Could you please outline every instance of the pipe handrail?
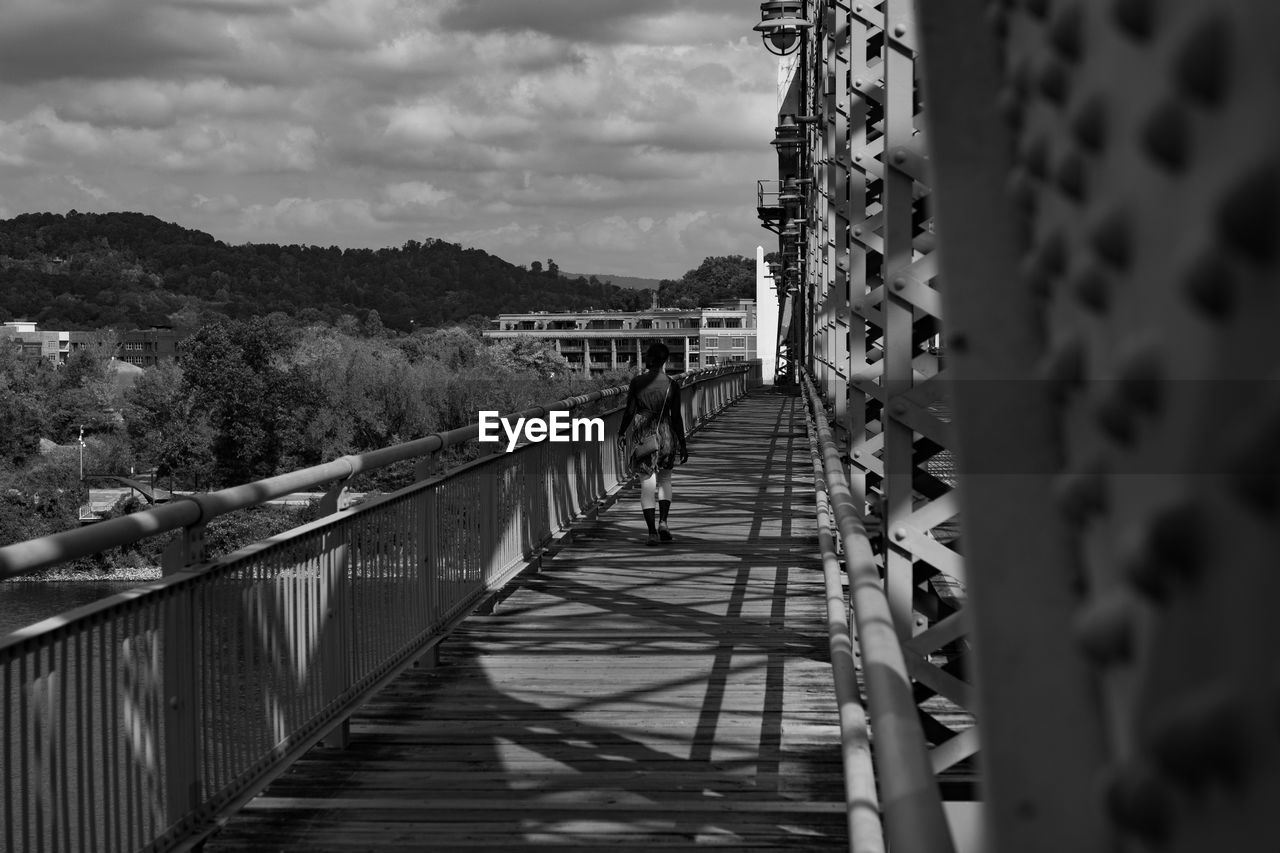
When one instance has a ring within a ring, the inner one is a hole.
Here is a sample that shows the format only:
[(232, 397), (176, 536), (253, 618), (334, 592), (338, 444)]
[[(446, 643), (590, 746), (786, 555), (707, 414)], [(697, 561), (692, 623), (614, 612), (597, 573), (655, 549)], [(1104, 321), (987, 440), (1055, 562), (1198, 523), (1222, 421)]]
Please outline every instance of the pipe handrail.
[[(347, 455), (324, 463), (216, 491), (186, 496), (153, 508), (90, 525), (0, 547), (0, 580), (15, 577), (170, 531), (202, 525), (219, 516), (251, 507), (293, 492), (309, 490), (322, 484), (349, 479), (357, 475), (454, 447), (478, 437), (479, 423), (359, 454)], [(625, 394), (627, 386), (616, 386), (566, 398), (503, 416), (510, 419), (543, 415), (550, 410), (569, 411), (599, 400)], [(692, 371), (675, 376), (683, 386), (733, 372), (745, 372), (749, 366), (729, 364)]]
[(874, 738), (872, 745), (878, 773), (885, 832), (892, 850), (950, 853), (955, 849), (919, 717), (912, 686), (884, 587), (824, 410), (808, 371), (801, 368), (800, 375), (822, 453), (825, 484), (843, 544), (858, 642), (862, 652), (868, 706)]
[(886, 850), (870, 744), (866, 710), (862, 703), (856, 679), (855, 643), (851, 635), (839, 561), (831, 528), (833, 520), (816, 425), (812, 412), (806, 410), (806, 420), (814, 478), (818, 538), (823, 568), (827, 610), (827, 627), (833, 679), (839, 719), (847, 827), (850, 853), (882, 853)]

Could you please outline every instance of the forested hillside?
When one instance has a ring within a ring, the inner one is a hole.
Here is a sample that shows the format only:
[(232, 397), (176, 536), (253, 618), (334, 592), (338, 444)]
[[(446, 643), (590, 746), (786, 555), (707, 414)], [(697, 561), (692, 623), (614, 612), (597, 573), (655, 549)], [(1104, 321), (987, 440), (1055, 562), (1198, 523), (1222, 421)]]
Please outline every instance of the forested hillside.
[[(74, 527), (86, 487), (77, 479), (81, 436), (84, 471), (155, 476), (158, 486), (209, 491), (475, 423), (478, 409), (514, 411), (627, 381), (623, 374), (584, 377), (543, 341), (482, 339), (474, 329), (454, 327), (403, 334), (321, 325), (298, 327), (278, 314), (245, 321), (220, 321), (204, 325), (185, 340), (178, 360), (148, 370), (131, 384), (121, 382), (110, 364), (108, 347), (76, 351), (62, 368), (11, 347), (0, 347), (0, 545)], [(359, 479), (357, 490), (395, 488), (407, 482), (412, 466), (406, 463)], [(228, 521), (227, 549), (277, 531)], [(122, 565), (114, 554), (100, 566)], [(287, 526), (298, 521), (286, 517), (273, 520)]]
[(631, 310), (649, 306), (650, 294), (585, 279), (559, 277), (553, 263), (529, 271), (487, 253), (438, 240), (410, 241), (398, 248), (367, 249), (265, 244), (230, 246), (209, 235), (138, 213), (72, 213), (25, 214), (0, 222), (0, 317), (36, 320), (42, 327), (73, 330), (120, 326), (170, 325), (190, 329), (217, 318), (244, 319), (282, 311), (305, 323), (333, 321), (345, 314), (363, 318), (375, 310), (385, 328), (403, 330), (477, 320), (502, 312), (612, 308)]

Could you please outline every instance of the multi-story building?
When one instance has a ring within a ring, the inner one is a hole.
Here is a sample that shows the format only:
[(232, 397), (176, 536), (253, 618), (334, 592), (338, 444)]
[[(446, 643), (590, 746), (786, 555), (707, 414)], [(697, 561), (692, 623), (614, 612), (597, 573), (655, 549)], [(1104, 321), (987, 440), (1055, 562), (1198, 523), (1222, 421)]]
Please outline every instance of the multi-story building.
[[(20, 320), (4, 322), (0, 327), (0, 340), (8, 340), (20, 347), (25, 354), (46, 358), (56, 365), (64, 364), (72, 352), (85, 347), (102, 343), (104, 334), (97, 332), (40, 330), (35, 322)], [(125, 362), (142, 367), (152, 367), (163, 361), (176, 357), (182, 333), (166, 326), (118, 332), (119, 344), (114, 356)]]
[(176, 358), (178, 351), (178, 343), (184, 334), (170, 327), (154, 327), (147, 329), (130, 330), (120, 333), (120, 344), (118, 356), (123, 361), (142, 367), (153, 367), (162, 362)]
[(533, 338), (553, 341), (557, 350), (575, 369), (599, 373), (639, 366), (644, 350), (653, 342), (663, 342), (671, 352), (668, 370), (677, 372), (729, 362), (757, 359), (756, 304), (754, 300), (734, 300), (709, 307), (692, 309), (658, 308), (632, 312), (620, 311), (544, 312), (499, 315), (485, 335), (491, 338)]
[(64, 363), (73, 349), (72, 333), (65, 331), (40, 331), (35, 322), (20, 320), (6, 321), (0, 328), (0, 339), (4, 339), (21, 348), (24, 354), (45, 358), (56, 365)]

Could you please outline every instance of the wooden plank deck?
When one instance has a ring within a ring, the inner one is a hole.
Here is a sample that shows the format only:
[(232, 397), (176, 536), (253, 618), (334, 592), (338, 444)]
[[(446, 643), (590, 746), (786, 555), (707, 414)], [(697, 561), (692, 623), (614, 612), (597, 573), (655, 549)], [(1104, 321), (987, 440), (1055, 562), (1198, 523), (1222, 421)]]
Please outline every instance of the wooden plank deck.
[(730, 849), (781, 850), (845, 848), (837, 725), (825, 636), (823, 589), (813, 518), (812, 475), (801, 400), (760, 392), (733, 407), (691, 439), (691, 463), (676, 470), (672, 528), (676, 543), (647, 548), (636, 489), (630, 488), (607, 513), (575, 530), (574, 541), (487, 616), (473, 616), (441, 647), (438, 667), (409, 671), (378, 694), (354, 717), (348, 750), (314, 750), (235, 817), (208, 845), (208, 850), (515, 850), (526, 849), (675, 850), (717, 846)]

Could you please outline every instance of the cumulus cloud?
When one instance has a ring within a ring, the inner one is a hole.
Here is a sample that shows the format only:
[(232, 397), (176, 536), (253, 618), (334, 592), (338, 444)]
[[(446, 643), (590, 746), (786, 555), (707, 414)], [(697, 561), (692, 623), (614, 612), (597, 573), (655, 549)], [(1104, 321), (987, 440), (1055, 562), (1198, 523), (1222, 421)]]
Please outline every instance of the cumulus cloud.
[[(559, 252), (562, 267), (659, 276), (678, 275), (710, 253), (745, 252), (761, 239), (754, 212), (754, 180), (771, 172), (776, 67), (751, 32), (759, 11), (740, 0), (520, 0), (8, 0), (0, 43), (0, 196), (10, 210), (42, 210), (77, 202), (144, 210), (235, 240), (381, 246), (434, 235), (523, 260)], [(70, 175), (102, 195), (75, 188)]]

